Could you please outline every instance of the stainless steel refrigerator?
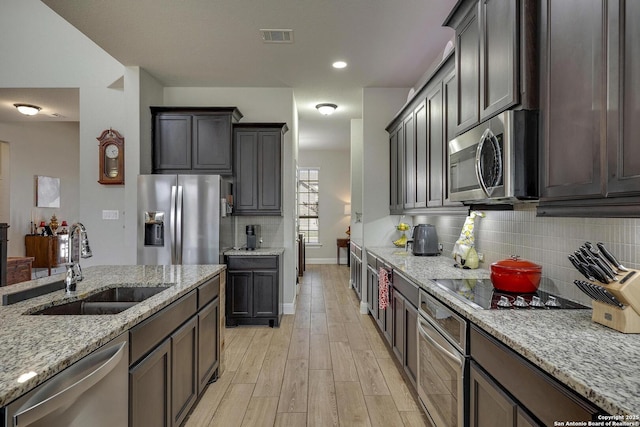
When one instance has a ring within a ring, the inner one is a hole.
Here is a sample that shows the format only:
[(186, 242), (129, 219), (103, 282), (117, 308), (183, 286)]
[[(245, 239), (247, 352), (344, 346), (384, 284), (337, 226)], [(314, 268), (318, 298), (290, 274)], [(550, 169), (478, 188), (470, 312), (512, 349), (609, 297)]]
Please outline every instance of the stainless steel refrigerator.
[(232, 246), (232, 242), (226, 242), (224, 236), (221, 239), (221, 227), (231, 229), (228, 202), (227, 197), (230, 193), (230, 183), (217, 175), (138, 175), (138, 250), (137, 263), (143, 265), (198, 264), (219, 264), (222, 251)]

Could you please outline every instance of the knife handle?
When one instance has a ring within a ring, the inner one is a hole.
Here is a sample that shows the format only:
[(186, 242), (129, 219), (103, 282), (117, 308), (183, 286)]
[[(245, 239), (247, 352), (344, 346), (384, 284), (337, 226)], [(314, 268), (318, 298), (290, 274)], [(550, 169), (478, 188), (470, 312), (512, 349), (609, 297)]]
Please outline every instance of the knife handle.
[(610, 282), (606, 275), (597, 265), (593, 264), (588, 264), (588, 267), (593, 276), (598, 281), (604, 284), (608, 284)]
[(608, 265), (602, 261), (599, 257), (595, 256), (594, 257), (593, 259), (595, 263), (602, 271), (610, 281), (617, 281), (617, 279), (614, 272), (613, 271), (609, 269)]
[(604, 256), (602, 252), (595, 246), (590, 242), (585, 242), (584, 246), (588, 249), (593, 256), (601, 261), (606, 267), (607, 272), (614, 275), (617, 273), (613, 270), (618, 266), (613, 266), (606, 256)]
[(609, 250), (605, 247), (603, 243), (599, 242), (596, 245), (601, 252), (614, 266), (618, 268), (620, 265), (619, 261), (618, 261), (612, 253), (608, 251)]
[(568, 258), (572, 264), (583, 276), (589, 280), (595, 280), (595, 279), (591, 274), (589, 270), (574, 256), (569, 254)]

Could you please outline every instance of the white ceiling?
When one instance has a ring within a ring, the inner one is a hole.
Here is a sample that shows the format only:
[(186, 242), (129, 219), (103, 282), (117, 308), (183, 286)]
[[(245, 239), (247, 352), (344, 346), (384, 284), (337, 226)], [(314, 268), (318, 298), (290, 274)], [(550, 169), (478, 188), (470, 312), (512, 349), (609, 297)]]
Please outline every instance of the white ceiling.
[[(457, 0), (108, 0), (41, 0), (123, 64), (142, 67), (168, 87), (293, 87), (299, 114), (299, 140), (301, 149), (348, 148), (350, 120), (362, 116), (362, 87), (412, 87), (441, 55), (446, 42), (452, 38), (453, 30), (440, 26)], [(295, 38), (293, 44), (264, 44), (259, 29), (293, 29)], [(323, 117), (313, 108), (319, 102), (331, 102), (340, 106), (333, 116)], [(32, 90), (33, 102), (53, 111), (62, 111), (65, 106), (37, 101)], [(335, 70), (330, 66), (335, 60), (345, 60), (349, 65), (345, 70)], [(0, 120), (5, 119), (5, 93), (4, 89), (0, 93)]]

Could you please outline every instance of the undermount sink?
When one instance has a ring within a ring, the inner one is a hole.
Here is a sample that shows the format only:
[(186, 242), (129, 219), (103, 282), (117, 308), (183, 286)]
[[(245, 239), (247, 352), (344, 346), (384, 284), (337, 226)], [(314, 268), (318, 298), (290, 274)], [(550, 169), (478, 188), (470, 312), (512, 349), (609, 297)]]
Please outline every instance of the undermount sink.
[(95, 294), (93, 294), (83, 299), (83, 301), (100, 302), (140, 302), (154, 295), (169, 288), (165, 287), (159, 287), (118, 287), (110, 288)]
[(164, 286), (162, 287), (120, 287), (110, 288), (79, 300), (60, 305), (56, 305), (39, 310), (28, 314), (35, 315), (93, 315), (116, 314), (121, 312), (169, 288)]

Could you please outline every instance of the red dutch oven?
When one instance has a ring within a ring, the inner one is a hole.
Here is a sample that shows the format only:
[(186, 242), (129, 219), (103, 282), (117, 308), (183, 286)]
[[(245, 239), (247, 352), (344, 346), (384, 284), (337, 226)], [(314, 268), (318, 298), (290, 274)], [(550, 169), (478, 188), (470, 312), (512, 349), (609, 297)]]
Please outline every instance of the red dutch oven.
[(537, 291), (540, 283), (542, 266), (529, 261), (523, 260), (514, 255), (511, 258), (495, 262), (491, 264), (491, 271), (490, 278), (495, 289), (503, 292), (520, 293), (533, 293)]

